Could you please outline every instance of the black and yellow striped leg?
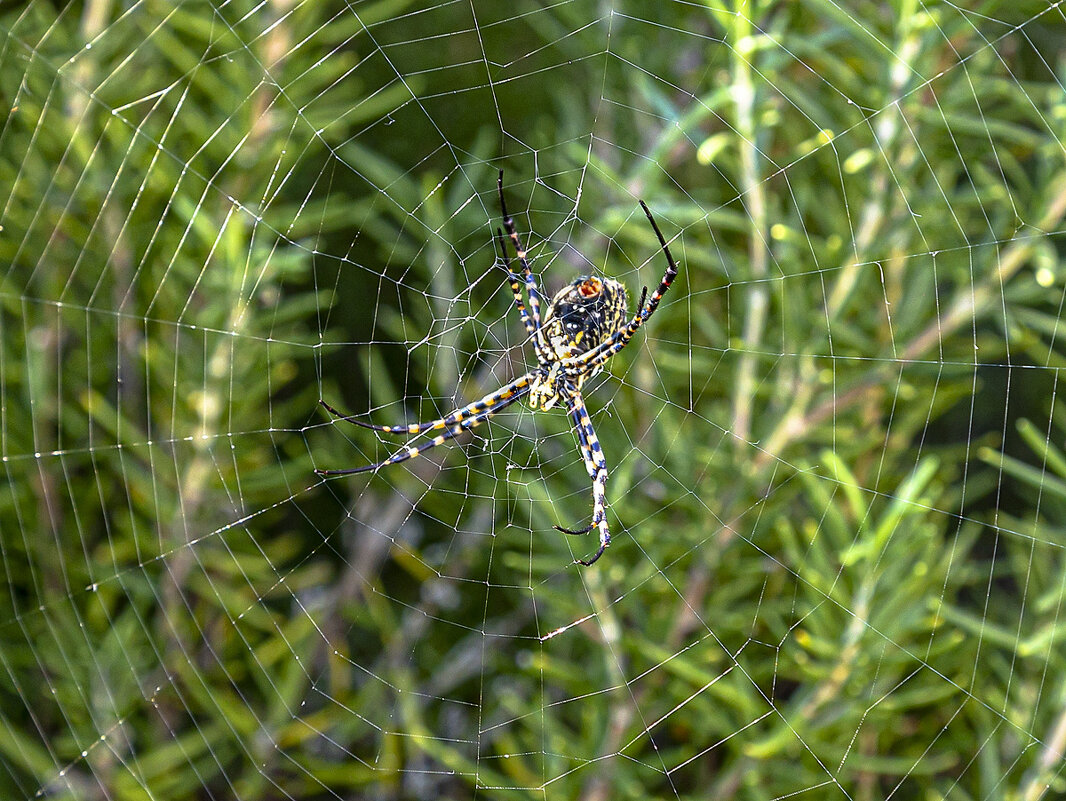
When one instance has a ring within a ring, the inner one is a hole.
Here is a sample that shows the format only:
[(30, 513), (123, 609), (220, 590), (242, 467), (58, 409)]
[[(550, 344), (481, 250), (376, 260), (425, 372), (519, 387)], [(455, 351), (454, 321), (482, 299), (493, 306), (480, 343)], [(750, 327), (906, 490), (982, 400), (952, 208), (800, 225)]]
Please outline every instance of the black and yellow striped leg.
[(610, 544), (611, 540), (606, 514), (606, 484), (608, 476), (606, 462), (583, 400), (577, 392), (570, 397), (570, 414), (577, 430), (583, 458), (589, 475), (592, 480), (593, 510), (592, 521), (588, 527), (578, 530), (571, 530), (556, 526), (554, 528), (569, 534), (584, 534), (595, 528), (599, 529), (599, 548), (590, 560), (577, 560), (581, 565), (589, 566), (599, 559)]
[[(583, 461), (590, 479), (594, 479), (597, 471), (596, 463), (593, 458), (592, 451), (587, 438), (584, 428), (578, 424), (575, 428)], [(584, 535), (591, 531), (594, 527), (596, 523), (592, 523), (580, 529), (572, 529), (556, 525), (552, 527), (561, 532), (573, 535)]]
[(497, 238), (503, 261), (503, 266), (507, 273), (510, 287), (513, 294), (515, 304), (523, 324), (532, 340), (539, 357), (541, 352), (541, 344), (535, 333), (537, 329), (526, 308), (521, 291), (520, 277), (513, 270), (511, 260), (507, 252), (502, 230), (497, 228)]
[(469, 417), (494, 407), (502, 401), (508, 401), (517, 393), (528, 388), (532, 379), (531, 374), (526, 374), (507, 385), (441, 418), (429, 422), (395, 426), (374, 424), (361, 421), (358, 416), (343, 413), (320, 398), (319, 404), (339, 420), (351, 423), (361, 427), (391, 434), (403, 434), (414, 435), (433, 430), (442, 430)]
[(648, 302), (642, 314), (644, 320), (651, 316), (657, 308), (662, 297), (670, 287), (678, 272), (677, 266), (670, 252), (666, 241), (644, 201), (640, 200), (640, 204), (646, 215), (657, 237), (668, 263), (668, 267), (657, 289)]
[(383, 461), (372, 464), (354, 468), (326, 470), (316, 468), (315, 473), (324, 476), (339, 476), (374, 471), (386, 466), (409, 460), (457, 436), (467, 430), (476, 426), (493, 415), (522, 398), (530, 390), (526, 387), (514, 393), (508, 400), (499, 401), (496, 405), (486, 408), (477, 414), (464, 419), (432, 439), (418, 446), (409, 446)]
[(535, 279), (529, 267), (526, 251), (522, 246), (513, 221), (507, 210), (503, 189), (503, 170), (500, 170), (498, 178), (498, 188), (504, 227), (513, 245), (522, 269), (526, 290), (529, 297), (529, 308), (534, 328), (540, 330), (541, 324), (539, 290)]

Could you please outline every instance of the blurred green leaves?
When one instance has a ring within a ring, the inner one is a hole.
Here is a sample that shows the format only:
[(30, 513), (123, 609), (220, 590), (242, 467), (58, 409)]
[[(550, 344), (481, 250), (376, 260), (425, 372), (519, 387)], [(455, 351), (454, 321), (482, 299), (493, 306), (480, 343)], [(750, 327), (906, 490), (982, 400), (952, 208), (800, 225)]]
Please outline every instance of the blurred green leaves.
[[(1062, 619), (1066, 421), (1056, 372), (1063, 365), (1061, 236), (1066, 210), (1061, 12), (1042, 3), (984, 2), (977, 8), (909, 3), (530, 4), (492, 9), (454, 3), (109, 3), (75, 4), (35, 2), (1, 11), (0, 236), (0, 795), (66, 798), (614, 798), (939, 797), (1032, 799), (1061, 790), (1066, 724)], [(568, 566), (589, 544), (551, 531), (588, 513), (588, 481), (564, 416), (508, 412), (461, 446), (367, 479), (316, 484), (312, 467), (362, 463), (397, 445), (319, 417), (319, 396), (383, 422), (429, 417), (497, 387), (530, 359), (494, 258), (495, 172), (506, 168), (508, 200), (547, 293), (579, 273), (602, 272), (624, 280), (634, 295), (662, 275), (661, 255), (635, 201), (647, 200), (684, 267), (662, 310), (587, 394), (611, 469), (612, 550), (589, 572)]]

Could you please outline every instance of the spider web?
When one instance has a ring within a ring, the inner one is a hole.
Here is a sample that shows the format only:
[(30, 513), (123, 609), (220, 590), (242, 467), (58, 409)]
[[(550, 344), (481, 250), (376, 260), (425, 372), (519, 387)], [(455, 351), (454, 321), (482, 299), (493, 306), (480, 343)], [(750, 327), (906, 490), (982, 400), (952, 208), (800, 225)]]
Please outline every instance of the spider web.
[[(105, 2), (1, 5), (0, 278), (0, 787), (5, 798), (887, 798), (1034, 799), (1066, 792), (1065, 620), (1066, 410), (1059, 395), (1066, 184), (1065, 21), (1060, 3), (732, 4), (369, 2)], [(659, 311), (584, 393), (608, 462), (612, 546), (593, 568), (574, 566), (596, 543), (551, 529), (587, 523), (591, 489), (567, 415), (513, 406), (450, 445), (374, 474), (321, 481), (313, 469), (361, 466), (396, 453), (405, 440), (330, 420), (319, 398), (383, 424), (433, 419), (500, 386), (535, 364), (495, 252), (497, 170), (544, 296), (583, 273), (618, 278), (635, 298), (666, 266), (637, 200), (649, 203), (682, 269)]]

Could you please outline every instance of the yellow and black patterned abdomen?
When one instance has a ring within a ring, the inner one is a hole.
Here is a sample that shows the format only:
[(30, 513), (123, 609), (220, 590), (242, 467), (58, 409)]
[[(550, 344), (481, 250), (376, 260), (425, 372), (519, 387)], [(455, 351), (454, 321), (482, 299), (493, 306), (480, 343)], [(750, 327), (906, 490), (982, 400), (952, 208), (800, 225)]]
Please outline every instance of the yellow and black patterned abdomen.
[(542, 341), (557, 359), (569, 358), (590, 351), (624, 326), (627, 320), (627, 295), (624, 286), (616, 280), (584, 276), (575, 280), (556, 294), (544, 318), (541, 333)]

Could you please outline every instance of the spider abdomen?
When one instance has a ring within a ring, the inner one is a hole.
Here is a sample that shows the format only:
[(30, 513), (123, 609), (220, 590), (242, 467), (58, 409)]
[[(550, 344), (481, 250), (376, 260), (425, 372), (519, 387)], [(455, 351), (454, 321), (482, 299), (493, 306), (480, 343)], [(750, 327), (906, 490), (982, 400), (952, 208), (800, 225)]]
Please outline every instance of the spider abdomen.
[(571, 358), (593, 349), (625, 325), (627, 318), (627, 294), (624, 286), (616, 280), (581, 276), (556, 293), (544, 318), (541, 335), (549, 351), (559, 359)]

